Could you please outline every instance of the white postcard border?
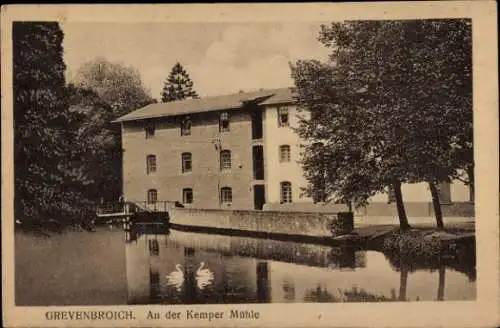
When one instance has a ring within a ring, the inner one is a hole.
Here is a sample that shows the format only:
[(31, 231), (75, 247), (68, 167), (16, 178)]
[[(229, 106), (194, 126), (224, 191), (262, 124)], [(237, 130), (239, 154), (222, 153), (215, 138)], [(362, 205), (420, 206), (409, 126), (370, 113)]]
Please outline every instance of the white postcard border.
[[(58, 5), (29, 6), (14, 5), (2, 7), (2, 139), (2, 234), (3, 314), (4, 324), (9, 327), (48, 326), (52, 327), (73, 326), (213, 326), (309, 326), (313, 327), (334, 326), (352, 327), (357, 326), (383, 327), (396, 326), (414, 327), (429, 326), (491, 326), (499, 324), (499, 196), (498, 169), (499, 165), (498, 148), (498, 85), (496, 3), (491, 1), (432, 1), (425, 2), (357, 3), (340, 4), (176, 5)], [(449, 18), (470, 17), (473, 21), (474, 132), (476, 172), (476, 182), (477, 285), (477, 301), (399, 303), (313, 304), (306, 303), (288, 304), (223, 305), (136, 306), (62, 307), (18, 307), (14, 306), (13, 185), (12, 78), (11, 22), (15, 20), (46, 20), (94, 22), (102, 21), (111, 22), (201, 22), (324, 21), (354, 19), (390, 19)], [(259, 320), (225, 320), (212, 322), (196, 320), (168, 321), (164, 320), (154, 321), (144, 319), (147, 311), (167, 312), (170, 308), (183, 312), (187, 310), (206, 311), (227, 311), (240, 308), (253, 309), (260, 312)], [(132, 310), (137, 319), (133, 321), (53, 321), (45, 319), (47, 311), (84, 309), (109, 310)]]

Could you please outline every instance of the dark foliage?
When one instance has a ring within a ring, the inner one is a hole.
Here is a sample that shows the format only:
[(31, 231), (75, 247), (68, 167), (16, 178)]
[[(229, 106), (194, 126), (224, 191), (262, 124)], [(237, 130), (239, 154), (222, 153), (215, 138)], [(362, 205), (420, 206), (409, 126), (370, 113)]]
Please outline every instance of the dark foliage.
[[(401, 228), (409, 228), (401, 191), (401, 183), (426, 182), (433, 185), (453, 179), (461, 179), (468, 184), (473, 185), (472, 118), (472, 52), (471, 21), (465, 19), (386, 21), (359, 21), (336, 23), (322, 27), (318, 40), (332, 49), (329, 62), (323, 63), (313, 60), (297, 62), (291, 69), (297, 89), (297, 103), (302, 112), (298, 134), (306, 140), (303, 165), (311, 185), (306, 192), (313, 197), (318, 178), (324, 178), (322, 188), (330, 200), (351, 200), (357, 207), (365, 205), (370, 196), (378, 192), (394, 191)], [(439, 198), (433, 197), (435, 205), (439, 207)]]
[(198, 94), (196, 92), (193, 88), (193, 83), (188, 74), (179, 62), (177, 62), (172, 69), (164, 85), (161, 95), (162, 102), (167, 102), (186, 99), (191, 98), (198, 98)]
[(83, 194), (83, 189), (90, 182), (79, 162), (79, 150), (72, 146), (77, 136), (76, 127), (80, 124), (81, 116), (72, 115), (68, 107), (64, 73), (66, 67), (63, 60), (63, 50), (62, 45), (63, 33), (58, 24), (53, 22), (13, 22), (13, 52), (14, 128), (15, 152), (14, 156), (15, 174), (15, 213), (17, 217), (29, 220), (46, 221), (75, 216), (75, 212), (89, 205)]

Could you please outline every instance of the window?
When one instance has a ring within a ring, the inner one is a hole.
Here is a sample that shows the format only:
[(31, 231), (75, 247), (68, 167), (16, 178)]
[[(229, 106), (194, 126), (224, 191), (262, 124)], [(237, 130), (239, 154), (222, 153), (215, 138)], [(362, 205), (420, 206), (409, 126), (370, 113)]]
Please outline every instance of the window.
[(396, 202), (395, 190), (394, 189), (391, 185), (389, 188), (388, 198), (388, 202), (389, 204), (392, 203)]
[(183, 198), (183, 204), (192, 204), (193, 202), (193, 190), (190, 188), (184, 188), (182, 192)]
[(229, 113), (227, 112), (221, 112), (219, 118), (219, 128), (220, 132), (228, 132), (230, 131), (229, 124)]
[(221, 170), (226, 170), (231, 169), (231, 151), (229, 150), (222, 150), (220, 154), (220, 166)]
[(157, 190), (155, 189), (149, 189), (147, 193), (147, 197), (148, 203), (156, 203), (157, 201)]
[(281, 195), (281, 203), (292, 203), (292, 192), (291, 183), (289, 182), (282, 182), (280, 183)]
[(158, 256), (159, 254), (159, 244), (157, 239), (150, 239), (149, 241), (148, 239), (148, 244), (150, 256)]
[(182, 173), (191, 172), (192, 170), (192, 157), (191, 153), (183, 153), (182, 156)]
[(185, 116), (181, 121), (181, 136), (186, 136), (191, 134), (191, 120), (189, 116)]
[(254, 180), (263, 180), (265, 171), (264, 168), (264, 153), (263, 146), (261, 145), (256, 145), (252, 147), (253, 171), (253, 176)]
[(154, 155), (148, 155), (147, 158), (147, 174), (150, 174), (156, 172), (156, 156)]
[(280, 127), (284, 127), (289, 126), (289, 117), (288, 108), (284, 107), (280, 107), (279, 109), (278, 107), (278, 126)]
[(280, 162), (290, 162), (291, 153), (289, 145), (281, 145), (279, 148), (279, 158)]
[(155, 133), (155, 125), (153, 124), (147, 124), (145, 127), (145, 129), (146, 139), (150, 139), (154, 137)]
[(232, 189), (229, 187), (225, 187), (221, 188), (221, 202), (224, 204), (231, 204), (232, 202)]

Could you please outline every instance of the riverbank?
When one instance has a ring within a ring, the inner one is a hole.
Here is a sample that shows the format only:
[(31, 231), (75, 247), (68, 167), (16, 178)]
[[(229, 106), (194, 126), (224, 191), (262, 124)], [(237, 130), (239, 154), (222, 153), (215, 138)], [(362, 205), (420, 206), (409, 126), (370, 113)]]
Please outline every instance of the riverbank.
[(474, 248), (475, 244), (475, 218), (463, 217), (444, 217), (445, 230), (437, 230), (434, 217), (412, 217), (408, 220), (413, 229), (405, 231), (400, 231), (397, 217), (354, 217), (352, 212), (338, 213), (288, 212), (268, 211), (215, 210), (193, 209), (182, 208), (169, 210), (170, 224), (174, 229), (188, 230), (208, 233), (245, 235), (263, 238), (325, 244), (334, 246), (345, 245), (363, 248), (371, 247), (376, 250), (402, 253), (421, 250), (429, 252), (441, 252), (443, 248), (449, 248), (458, 243)]
[[(398, 228), (398, 219), (394, 217), (375, 217), (357, 216), (353, 217), (347, 213), (331, 214), (302, 212), (298, 213), (263, 211), (235, 211), (181, 209), (169, 213), (170, 218), (169, 222), (165, 219), (161, 220), (168, 227), (180, 230), (189, 230), (216, 234), (245, 235), (261, 238), (296, 241), (310, 243), (328, 244), (333, 246), (345, 244), (362, 247), (369, 245), (375, 245), (380, 249), (381, 238), (396, 238), (395, 232)], [(421, 244), (465, 242), (474, 243), (475, 222), (474, 218), (460, 217), (444, 217), (445, 230), (436, 230), (435, 218), (429, 217), (417, 218), (411, 216), (408, 221), (413, 228), (399, 239), (397, 243), (406, 243), (417, 247)], [(64, 230), (71, 229), (92, 231), (93, 227), (80, 224), (67, 225), (63, 226), (54, 220), (45, 224), (29, 224), (29, 222), (16, 223), (16, 228), (38, 232), (45, 235), (60, 233)]]
[(342, 241), (347, 245), (351, 245), (362, 249), (379, 251), (385, 254), (392, 254), (402, 258), (421, 259), (425, 261), (431, 261), (435, 258), (439, 258), (444, 257), (451, 258), (462, 257), (465, 253), (465, 257), (475, 257), (475, 232), (474, 228), (467, 225), (457, 225), (444, 229), (439, 229), (432, 227), (416, 227), (406, 230), (401, 230), (398, 226), (392, 225), (373, 225), (355, 229), (349, 234), (332, 238), (336, 242)]

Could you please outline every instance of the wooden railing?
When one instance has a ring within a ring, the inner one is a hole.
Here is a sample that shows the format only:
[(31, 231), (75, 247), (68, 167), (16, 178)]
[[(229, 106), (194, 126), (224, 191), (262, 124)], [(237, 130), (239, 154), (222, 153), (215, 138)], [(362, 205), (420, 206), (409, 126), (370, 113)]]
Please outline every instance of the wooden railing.
[(137, 208), (143, 211), (158, 212), (167, 212), (169, 208), (179, 207), (183, 207), (181, 203), (177, 201), (157, 201), (153, 202), (145, 201), (132, 201), (128, 203), (130, 203)]
[(121, 213), (125, 213), (126, 208), (125, 203), (105, 203), (103, 204), (99, 204), (97, 208), (97, 214), (106, 214)]
[(97, 210), (97, 214), (102, 216), (107, 215), (126, 215), (135, 213), (140, 212), (167, 212), (169, 208), (178, 207), (184, 207), (177, 201), (158, 201), (154, 202), (144, 201), (126, 201), (128, 202), (105, 203), (98, 205)]

